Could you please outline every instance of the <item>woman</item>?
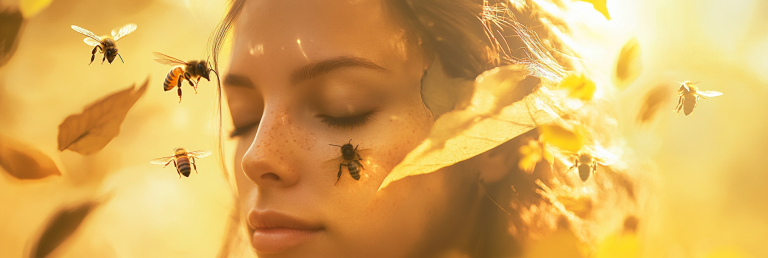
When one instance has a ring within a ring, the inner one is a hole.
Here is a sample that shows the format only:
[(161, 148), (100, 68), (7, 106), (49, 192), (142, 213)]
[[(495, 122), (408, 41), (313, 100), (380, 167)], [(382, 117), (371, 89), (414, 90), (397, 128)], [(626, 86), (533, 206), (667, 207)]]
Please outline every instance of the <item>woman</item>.
[[(217, 54), (228, 31), (233, 26), (233, 46), (229, 70), (224, 75), (224, 87), (235, 127), (234, 136), (239, 138), (235, 161), (238, 187), (253, 247), (259, 257), (493, 257), (518, 255), (517, 242), (507, 233), (509, 225), (525, 223), (496, 203), (510, 203), (510, 185), (526, 181), (522, 189), (529, 191), (518, 195), (543, 202), (530, 178), (517, 171), (517, 151), (523, 140), (513, 140), (490, 152), (436, 172), (402, 179), (377, 192), (386, 175), (429, 134), (437, 114), (424, 95), (422, 81), (441, 73), (450, 78), (472, 80), (483, 71), (504, 64), (519, 62), (526, 51), (506, 52), (500, 48), (534, 51), (523, 36), (503, 43), (497, 25), (504, 25), (502, 6), (480, 1), (401, 0), (315, 1), (235, 0), (221, 29), (213, 51)], [(347, 161), (340, 160), (342, 145), (352, 144), (361, 155), (359, 179), (353, 178)], [(542, 74), (561, 71), (542, 68)], [(518, 236), (522, 239), (524, 228), (517, 227)], [(558, 64), (550, 59), (536, 64)], [(544, 172), (536, 172), (533, 177), (543, 177)], [(438, 64), (442, 69), (428, 69)]]

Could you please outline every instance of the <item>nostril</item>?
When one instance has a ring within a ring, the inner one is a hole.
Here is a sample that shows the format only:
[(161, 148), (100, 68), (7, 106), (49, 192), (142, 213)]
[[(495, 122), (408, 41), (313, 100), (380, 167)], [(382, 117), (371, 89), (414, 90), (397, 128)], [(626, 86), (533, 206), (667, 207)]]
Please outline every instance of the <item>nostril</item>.
[(267, 181), (273, 180), (274, 181), (279, 181), (280, 179), (280, 178), (277, 174), (271, 173), (266, 173), (262, 175), (261, 174), (261, 179)]

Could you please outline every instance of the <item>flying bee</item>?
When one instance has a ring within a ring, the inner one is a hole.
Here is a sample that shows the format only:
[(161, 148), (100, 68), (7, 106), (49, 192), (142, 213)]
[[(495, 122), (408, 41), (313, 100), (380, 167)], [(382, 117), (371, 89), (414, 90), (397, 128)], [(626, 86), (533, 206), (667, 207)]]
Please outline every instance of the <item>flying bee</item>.
[(202, 158), (207, 156), (211, 154), (211, 151), (205, 150), (201, 150), (188, 152), (183, 148), (178, 148), (174, 149), (174, 153), (175, 152), (173, 156), (164, 157), (155, 159), (150, 161), (150, 163), (155, 164), (165, 164), (164, 168), (172, 162), (176, 168), (180, 178), (182, 175), (186, 177), (190, 176), (191, 168), (194, 168), (197, 174), (197, 171), (195, 162), (195, 158)]
[(687, 116), (692, 113), (696, 105), (699, 98), (704, 99), (708, 99), (704, 97), (714, 97), (723, 95), (723, 93), (716, 91), (705, 91), (699, 90), (697, 86), (693, 82), (689, 81), (684, 81), (680, 87), (678, 91), (679, 101), (677, 105), (674, 110), (675, 113), (678, 114), (680, 110), (683, 110), (685, 115)]
[[(210, 82), (210, 73), (214, 70), (210, 67), (208, 62), (204, 60), (199, 61), (195, 60), (187, 62), (169, 56), (158, 52), (152, 52), (157, 57), (156, 61), (162, 64), (176, 66), (171, 69), (167, 75), (163, 85), (165, 91), (169, 91), (176, 87), (178, 88), (178, 93), (181, 103), (181, 98), (182, 94), (181, 87), (184, 80), (188, 80), (190, 87), (191, 85), (197, 94), (197, 86), (201, 78), (204, 78)], [(196, 79), (196, 82), (192, 82)]]
[(589, 179), (590, 176), (596, 172), (598, 164), (606, 166), (611, 164), (614, 161), (618, 159), (618, 156), (599, 146), (594, 146), (589, 148), (585, 147), (577, 153), (572, 155), (574, 162), (572, 166), (567, 170), (577, 168), (581, 180), (585, 182)]
[(85, 43), (93, 47), (91, 61), (89, 65), (94, 61), (95, 55), (97, 50), (103, 54), (102, 65), (105, 59), (111, 64), (116, 56), (120, 56), (121, 61), (124, 63), (123, 59), (119, 54), (116, 45), (116, 41), (133, 32), (137, 28), (137, 24), (128, 24), (118, 29), (111, 30), (111, 36), (98, 36), (92, 32), (76, 25), (72, 25), (71, 28), (77, 32), (87, 36), (84, 40)]
[(361, 162), (362, 159), (360, 154), (370, 150), (359, 150), (357, 149), (359, 145), (353, 147), (350, 140), (347, 144), (341, 145), (330, 144), (328, 145), (340, 147), (342, 156), (325, 162), (331, 162), (335, 164), (339, 164), (336, 183), (334, 185), (338, 182), (341, 176), (342, 172), (342, 168), (346, 166), (349, 172), (351, 177), (356, 180), (360, 180), (360, 173), (361, 169), (365, 169)]

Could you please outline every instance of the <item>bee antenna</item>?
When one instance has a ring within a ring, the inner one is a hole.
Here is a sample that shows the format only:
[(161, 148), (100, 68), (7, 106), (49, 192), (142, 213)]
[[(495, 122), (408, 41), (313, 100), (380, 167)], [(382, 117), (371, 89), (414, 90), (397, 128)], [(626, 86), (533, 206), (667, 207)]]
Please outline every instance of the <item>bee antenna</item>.
[(118, 52), (117, 54), (120, 58), (122, 63), (124, 63), (124, 62), (120, 54)]
[(352, 139), (350, 139), (348, 143), (349, 144), (350, 144)]

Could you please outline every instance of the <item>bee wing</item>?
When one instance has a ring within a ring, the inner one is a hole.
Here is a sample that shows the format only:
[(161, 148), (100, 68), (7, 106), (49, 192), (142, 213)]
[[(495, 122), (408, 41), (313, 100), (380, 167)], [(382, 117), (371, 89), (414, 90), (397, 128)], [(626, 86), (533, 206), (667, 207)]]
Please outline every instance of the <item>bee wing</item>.
[(191, 157), (200, 158), (202, 158), (210, 155), (211, 153), (211, 151), (205, 150), (199, 150), (197, 151), (187, 152), (187, 155)]
[(115, 29), (111, 31), (112, 36), (115, 41), (116, 41), (125, 36), (133, 32), (137, 27), (137, 25), (132, 23), (124, 26), (118, 29)]
[(176, 58), (157, 52), (153, 52), (153, 56), (154, 55), (159, 58), (154, 60), (162, 64), (171, 65), (173, 66), (178, 65), (187, 65), (187, 63), (186, 62)]
[(102, 40), (101, 37), (98, 36), (92, 32), (88, 30), (81, 27), (75, 25), (71, 25), (71, 28), (77, 32), (82, 34), (99, 42), (103, 41)]
[(697, 93), (705, 97), (714, 97), (723, 95), (723, 93), (716, 91), (698, 91)]
[(89, 37), (85, 37), (87, 38), (84, 38), (84, 42), (89, 45), (94, 47), (99, 45), (101, 44), (100, 42)]
[(339, 157), (328, 160), (322, 163), (321, 166), (322, 169), (334, 168), (338, 168), (339, 165), (344, 161), (343, 156), (339, 156)]
[(167, 156), (169, 157), (164, 157), (151, 160), (150, 163), (154, 164), (158, 164), (163, 165), (175, 158), (175, 156)]

